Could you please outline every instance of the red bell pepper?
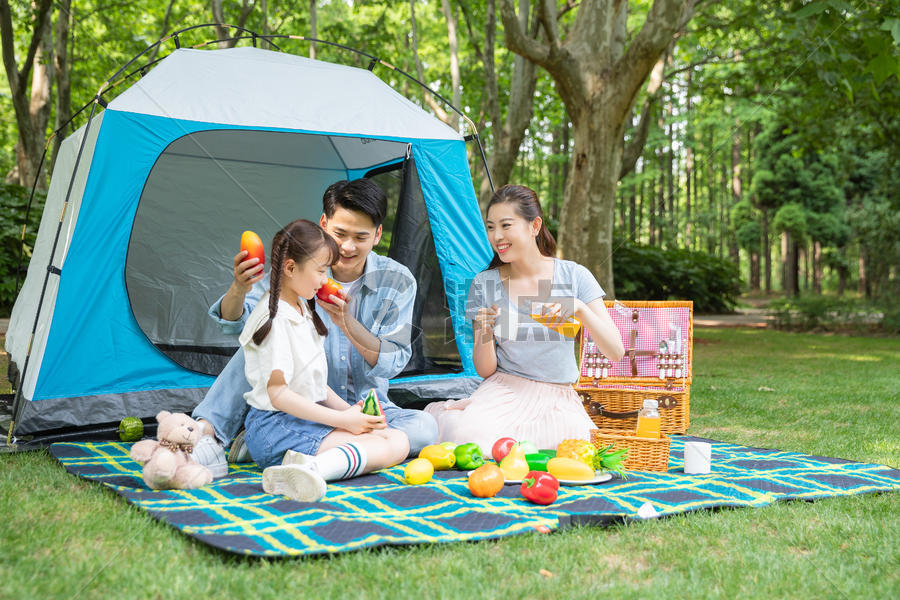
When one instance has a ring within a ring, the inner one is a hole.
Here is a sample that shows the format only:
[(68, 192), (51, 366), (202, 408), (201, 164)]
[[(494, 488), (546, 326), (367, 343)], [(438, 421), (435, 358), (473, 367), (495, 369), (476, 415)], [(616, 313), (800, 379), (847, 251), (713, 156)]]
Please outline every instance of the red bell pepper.
[(532, 470), (526, 476), (523, 480), (520, 489), (521, 495), (531, 502), (541, 505), (548, 505), (553, 503), (557, 499), (559, 484), (557, 478), (547, 472)]

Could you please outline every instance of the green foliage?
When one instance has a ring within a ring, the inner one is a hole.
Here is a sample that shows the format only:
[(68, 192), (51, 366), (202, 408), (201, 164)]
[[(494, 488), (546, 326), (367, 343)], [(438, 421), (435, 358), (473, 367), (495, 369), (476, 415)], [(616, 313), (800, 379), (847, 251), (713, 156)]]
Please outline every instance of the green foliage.
[[(22, 246), (21, 237), (30, 190), (18, 185), (10, 184), (0, 184), (0, 318), (9, 316), (16, 297), (16, 271)], [(28, 216), (24, 252), (18, 280), (19, 288), (24, 281), (44, 203), (45, 195), (37, 191)]]
[(776, 232), (787, 232), (793, 237), (795, 241), (801, 241), (805, 239), (807, 234), (807, 227), (806, 212), (800, 204), (794, 203), (789, 203), (779, 208), (773, 220), (773, 225)]
[(729, 261), (701, 252), (682, 249), (666, 249), (620, 241), (614, 243), (613, 267), (618, 300), (693, 300), (695, 312), (731, 312), (737, 303), (741, 282), (737, 266)]
[(877, 331), (892, 334), (900, 333), (900, 310), (893, 301), (880, 305), (863, 300), (845, 297), (835, 297), (820, 295), (810, 295), (792, 298), (778, 299), (772, 301), (769, 306), (775, 318), (775, 326), (780, 329), (801, 330), (872, 332)]

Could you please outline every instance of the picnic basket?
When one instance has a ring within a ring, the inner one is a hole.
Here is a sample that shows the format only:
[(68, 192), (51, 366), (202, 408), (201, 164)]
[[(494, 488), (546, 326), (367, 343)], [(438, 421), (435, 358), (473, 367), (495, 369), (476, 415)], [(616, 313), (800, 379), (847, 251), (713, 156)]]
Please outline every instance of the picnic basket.
[[(657, 399), (661, 420), (661, 431), (666, 434), (685, 433), (690, 424), (690, 391), (692, 368), (693, 321), (692, 317), (693, 303), (689, 301), (616, 301), (606, 303), (610, 315), (622, 335), (626, 353), (622, 360), (612, 363), (601, 354), (583, 327), (580, 335), (579, 360), (580, 377), (574, 388), (582, 400), (586, 412), (599, 430), (635, 431), (637, 424), (637, 416), (645, 398)], [(667, 345), (673, 352), (663, 352), (661, 347)]]
[(670, 438), (663, 433), (659, 438), (643, 438), (634, 436), (634, 431), (625, 431), (617, 429), (593, 429), (591, 433), (591, 443), (599, 449), (605, 448), (613, 443), (613, 451), (624, 448), (628, 449), (623, 462), (625, 469), (632, 471), (667, 471), (670, 445)]

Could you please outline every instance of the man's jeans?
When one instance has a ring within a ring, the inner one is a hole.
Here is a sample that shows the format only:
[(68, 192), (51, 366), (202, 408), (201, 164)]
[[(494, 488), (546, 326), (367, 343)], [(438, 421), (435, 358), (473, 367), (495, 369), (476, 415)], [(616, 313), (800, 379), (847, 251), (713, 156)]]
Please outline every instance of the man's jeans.
[[(242, 426), (249, 408), (243, 395), (252, 390), (244, 375), (245, 363), (243, 349), (239, 348), (209, 389), (204, 399), (194, 410), (191, 416), (195, 419), (204, 419), (213, 426), (217, 439), (228, 448)], [(386, 398), (379, 398), (389, 426), (405, 432), (410, 441), (410, 456), (417, 456), (421, 449), (437, 442), (438, 428), (435, 419), (429, 414), (419, 410), (400, 408)]]

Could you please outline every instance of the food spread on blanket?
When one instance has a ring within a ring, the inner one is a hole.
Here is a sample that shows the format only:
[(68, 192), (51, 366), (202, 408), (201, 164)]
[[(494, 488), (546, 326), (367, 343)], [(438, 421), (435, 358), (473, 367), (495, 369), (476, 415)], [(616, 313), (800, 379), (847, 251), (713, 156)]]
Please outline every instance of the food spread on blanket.
[(434, 444), (424, 447), (420, 452), (418, 456), (431, 462), (435, 470), (445, 470), (453, 468), (456, 463), (455, 453), (451, 450), (441, 445)]
[(522, 480), (529, 471), (528, 464), (525, 457), (525, 453), (519, 443), (512, 445), (508, 454), (500, 462), (499, 466), (506, 480)]
[(503, 488), (505, 481), (503, 473), (497, 465), (490, 463), (486, 463), (471, 472), (468, 478), (468, 487), (473, 496), (483, 498), (494, 497)]
[(462, 470), (472, 470), (481, 466), (484, 462), (480, 447), (474, 443), (467, 443), (457, 446), (454, 451), (457, 467)]
[(523, 480), (520, 488), (520, 492), (524, 498), (533, 503), (541, 505), (548, 505), (553, 503), (557, 498), (560, 483), (555, 476), (549, 473), (540, 471), (530, 471)]
[(141, 439), (144, 431), (143, 422), (137, 417), (124, 417), (121, 421), (118, 427), (118, 434), (121, 441), (126, 442), (133, 442)]
[(412, 485), (418, 485), (426, 483), (432, 479), (434, 472), (434, 468), (431, 462), (423, 458), (416, 458), (409, 462), (404, 469), (404, 478), (406, 483)]

